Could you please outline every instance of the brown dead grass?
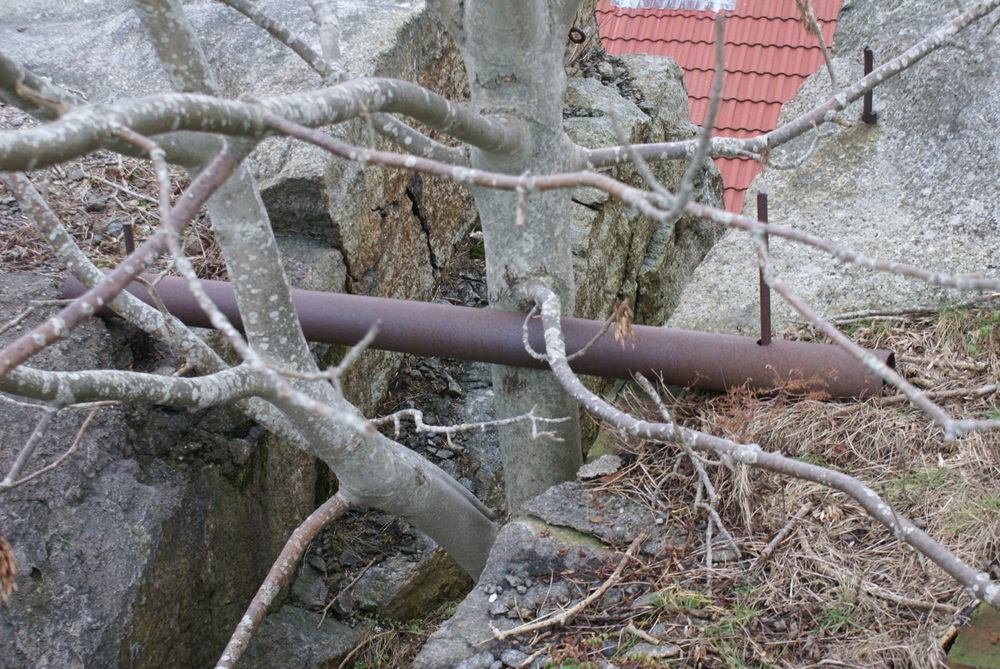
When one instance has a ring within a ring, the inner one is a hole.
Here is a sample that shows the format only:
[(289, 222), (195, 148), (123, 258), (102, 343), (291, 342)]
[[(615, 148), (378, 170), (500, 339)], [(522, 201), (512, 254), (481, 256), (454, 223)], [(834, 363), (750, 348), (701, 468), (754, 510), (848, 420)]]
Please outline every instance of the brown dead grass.
[[(148, 161), (124, 158), (108, 152), (100, 151), (73, 162), (33, 172), (28, 175), (63, 224), (99, 268), (116, 267), (125, 257), (122, 224), (131, 221), (137, 246), (154, 233), (159, 225), (156, 182)], [(29, 271), (55, 275), (64, 273), (65, 267), (54, 255), (5, 185), (0, 181), (0, 272)], [(184, 242), (185, 251), (202, 279), (224, 279), (225, 270), (220, 251), (211, 234), (207, 217), (203, 212), (190, 228)], [(37, 125), (28, 115), (8, 106), (0, 105), (0, 130)], [(176, 199), (189, 181), (181, 170), (172, 170), (172, 197)], [(150, 271), (160, 272), (168, 270), (169, 260), (161, 258)]]
[[(691, 464), (670, 445), (617, 439), (628, 466), (624, 475), (602, 486), (644, 502), (662, 519), (687, 531), (688, 542), (650, 558), (631, 576), (635, 592), (624, 604), (591, 613), (552, 647), (554, 657), (583, 662), (596, 660), (597, 639), (609, 639), (617, 654), (594, 666), (649, 666), (628, 659), (628, 647), (639, 639), (623, 631), (627, 622), (647, 631), (660, 622), (670, 631), (666, 642), (680, 645), (682, 653), (670, 666), (701, 667), (844, 667), (927, 668), (944, 666), (942, 639), (973, 599), (940, 569), (917, 554), (868, 517), (852, 499), (816, 485), (746, 468), (709, 467), (721, 501), (719, 512), (745, 553), (745, 560), (704, 567), (706, 514), (691, 505), (696, 478)], [(949, 444), (922, 413), (884, 396), (859, 402), (763, 397), (741, 390), (724, 396), (682, 392), (669, 403), (678, 421), (688, 426), (854, 474), (974, 568), (1000, 578), (1000, 439), (993, 434), (971, 434)], [(859, 344), (896, 350), (902, 374), (930, 391), (970, 390), (996, 384), (1000, 351), (1000, 311), (984, 308), (942, 311), (937, 315), (858, 322), (844, 328)], [(996, 392), (940, 400), (955, 417), (1000, 417)], [(799, 510), (804, 514), (768, 559), (758, 559), (766, 545)], [(655, 419), (655, 408), (646, 398), (630, 394), (631, 410)], [(636, 608), (635, 601), (644, 592), (659, 592), (655, 604)], [(802, 328), (785, 336), (810, 340), (815, 334)]]

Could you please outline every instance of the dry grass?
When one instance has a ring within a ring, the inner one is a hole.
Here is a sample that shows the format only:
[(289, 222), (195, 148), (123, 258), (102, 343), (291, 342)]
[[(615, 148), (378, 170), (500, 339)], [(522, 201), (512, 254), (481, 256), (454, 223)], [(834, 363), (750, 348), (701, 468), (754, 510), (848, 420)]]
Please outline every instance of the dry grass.
[[(972, 598), (941, 570), (918, 555), (869, 518), (853, 500), (815, 485), (745, 468), (709, 468), (721, 502), (719, 512), (744, 551), (746, 560), (704, 566), (706, 513), (691, 506), (696, 477), (690, 462), (671, 445), (618, 440), (628, 466), (624, 475), (602, 486), (643, 502), (663, 519), (687, 532), (688, 541), (651, 557), (632, 576), (633, 593), (623, 603), (593, 612), (550, 648), (564, 667), (593, 660), (595, 666), (658, 666), (629, 659), (628, 647), (640, 639), (624, 630), (628, 623), (647, 631), (660, 624), (661, 638), (682, 648), (670, 667), (798, 667), (821, 666), (921, 668), (943, 667), (942, 639)], [(723, 396), (683, 392), (670, 403), (677, 419), (685, 425), (851, 473), (864, 481), (913, 521), (978, 570), (1000, 577), (1000, 439), (992, 434), (973, 434), (946, 445), (940, 430), (907, 404), (879, 398), (856, 402), (761, 397), (742, 391)], [(937, 315), (862, 322), (844, 328), (862, 345), (895, 349), (904, 375), (933, 392), (987, 387), (997, 382), (1000, 313), (987, 309), (946, 310)], [(941, 400), (956, 417), (1000, 417), (995, 390), (985, 394)], [(655, 409), (647, 399), (631, 395), (632, 410), (655, 418)], [(788, 534), (762, 558), (767, 543), (785, 528)], [(809, 340), (814, 334), (805, 329), (786, 335)], [(640, 596), (659, 592), (652, 602)], [(795, 513), (801, 518), (786, 528)]]
[(371, 627), (366, 630), (352, 652), (346, 656), (337, 669), (356, 669), (397, 668), (410, 667), (429, 636), (440, 623), (455, 612), (453, 606), (447, 603), (420, 620), (405, 624), (374, 619)]
[[(63, 224), (98, 267), (113, 268), (125, 258), (122, 223), (132, 223), (137, 246), (154, 233), (158, 226), (157, 185), (148, 161), (129, 159), (107, 152), (100, 151), (73, 162), (30, 173), (30, 178)], [(54, 255), (4, 184), (0, 183), (0, 272), (29, 271), (60, 276), (66, 268)], [(225, 268), (219, 249), (211, 234), (207, 217), (203, 214), (196, 219), (185, 239), (184, 248), (201, 278), (225, 278)], [(11, 107), (0, 105), (0, 130), (37, 125), (30, 117)], [(171, 173), (173, 199), (177, 198), (188, 183), (187, 177), (178, 169)], [(170, 260), (160, 258), (151, 271), (166, 271)]]

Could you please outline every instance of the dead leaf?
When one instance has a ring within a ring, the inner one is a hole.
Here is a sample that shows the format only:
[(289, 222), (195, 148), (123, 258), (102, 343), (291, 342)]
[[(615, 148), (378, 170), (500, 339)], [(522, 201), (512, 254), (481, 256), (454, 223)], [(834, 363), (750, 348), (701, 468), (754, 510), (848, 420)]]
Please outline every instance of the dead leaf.
[(6, 604), (12, 591), (16, 591), (17, 587), (15, 582), (17, 574), (17, 563), (12, 548), (0, 532), (0, 601)]
[(614, 321), (614, 338), (624, 349), (626, 337), (630, 341), (633, 348), (635, 347), (634, 334), (632, 327), (634, 313), (626, 301), (620, 301), (616, 304), (612, 317)]

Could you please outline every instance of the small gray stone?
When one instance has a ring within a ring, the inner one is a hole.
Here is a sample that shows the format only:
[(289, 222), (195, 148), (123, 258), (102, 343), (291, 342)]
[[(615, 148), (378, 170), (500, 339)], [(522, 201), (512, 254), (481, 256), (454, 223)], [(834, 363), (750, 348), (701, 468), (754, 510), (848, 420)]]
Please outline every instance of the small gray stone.
[(504, 603), (500, 601), (496, 601), (490, 606), (489, 611), (491, 616), (498, 617), (504, 615), (509, 611), (508, 607)]
[(487, 652), (483, 652), (463, 660), (457, 665), (455, 669), (491, 669), (492, 666), (496, 659), (493, 655)]
[(600, 605), (602, 609), (613, 607), (623, 601), (624, 597), (622, 589), (615, 587), (616, 588), (611, 588), (602, 595), (600, 599)]
[(736, 550), (731, 547), (723, 547), (713, 549), (713, 562), (716, 563), (730, 562), (739, 559), (740, 555)]
[(300, 570), (292, 585), (292, 599), (306, 607), (323, 606), (329, 593), (323, 577), (323, 572), (308, 564), (304, 564)]
[(621, 467), (621, 460), (619, 456), (615, 455), (605, 455), (592, 462), (580, 467), (577, 473), (578, 478), (583, 479), (590, 479), (609, 475), (618, 472)]
[(510, 667), (521, 667), (522, 665), (529, 656), (525, 653), (515, 649), (507, 649), (501, 653), (501, 659), (504, 664)]
[(629, 657), (639, 656), (652, 659), (675, 657), (681, 653), (681, 648), (674, 644), (654, 645), (646, 642), (642, 642), (635, 645), (629, 652)]

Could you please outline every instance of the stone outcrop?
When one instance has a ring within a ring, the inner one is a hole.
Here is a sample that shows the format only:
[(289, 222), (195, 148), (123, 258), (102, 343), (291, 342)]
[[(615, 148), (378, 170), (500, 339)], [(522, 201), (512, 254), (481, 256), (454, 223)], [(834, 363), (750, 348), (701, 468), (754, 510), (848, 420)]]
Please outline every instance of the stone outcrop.
[[(281, 246), (294, 246), (293, 254), (322, 263), (323, 273), (313, 268), (309, 282), (317, 289), (426, 301), (432, 296), (440, 268), (448, 262), (458, 241), (467, 235), (476, 220), (475, 206), (465, 187), (433, 178), (334, 160), (319, 149), (284, 138), (271, 138), (260, 144), (250, 161)], [(122, 0), (84, 7), (70, 3), (17, 0), (6, 4), (0, 35), (6, 53), (58, 84), (85, 92), (91, 102), (107, 102), (167, 91), (170, 85), (129, 2)], [(469, 98), (457, 51), (423, 3), (399, 3), (388, 0), (369, 0), (340, 7), (341, 49), (351, 76), (389, 76), (414, 81), (459, 102)], [(250, 98), (313, 89), (321, 85), (320, 77), (288, 50), (241, 15), (219, 3), (202, 0), (185, 4), (186, 11), (216, 72), (222, 96)], [(379, 401), (401, 356), (373, 351), (345, 379), (346, 392), (368, 414)], [(307, 4), (287, 1), (269, 4), (267, 10), (298, 34), (310, 38), (316, 33)], [(326, 130), (348, 143), (388, 147), (363, 119)], [(305, 242), (295, 242), (300, 237), (312, 241), (311, 252), (303, 256)]]
[[(578, 287), (577, 316), (585, 318), (606, 319), (618, 300), (627, 300), (635, 311), (636, 322), (661, 325), (672, 312), (692, 271), (702, 260), (721, 232), (716, 225), (686, 216), (670, 226), (661, 225), (601, 191), (580, 188), (573, 195), (574, 254)], [(692, 139), (699, 129), (689, 121), (682, 71), (672, 59), (638, 54), (602, 60), (594, 76), (570, 78), (567, 87), (565, 129), (572, 139), (587, 149), (619, 144), (612, 120), (616, 118), (623, 134), (632, 144)], [(709, 164), (696, 181), (694, 199), (716, 207), (721, 203), (721, 180), (714, 165)], [(650, 165), (655, 178), (668, 189), (676, 190), (687, 164), (682, 160)], [(638, 170), (628, 162), (609, 170), (611, 176), (635, 186), (648, 188)]]
[[(657, 525), (648, 509), (607, 492), (588, 489), (576, 481), (557, 486), (524, 504), (524, 510), (527, 515), (506, 525), (501, 531), (479, 583), (466, 598), (453, 616), (428, 641), (415, 663), (415, 669), (485, 669), (520, 666), (529, 657), (517, 636), (502, 641), (494, 640), (494, 630), (507, 631), (527, 621), (569, 608), (588, 594), (592, 585), (585, 575), (595, 573), (601, 565), (617, 561), (612, 546), (627, 546), (640, 532), (652, 529), (651, 542), (657, 546), (683, 543), (663, 525)], [(546, 667), (550, 658), (535, 656), (530, 667)], [(573, 579), (561, 578), (572, 573)]]
[[(273, 439), (232, 410), (223, 408), (194, 413), (151, 407), (109, 407), (101, 410), (81, 441), (77, 454), (41, 479), (4, 493), (0, 509), (0, 528), (11, 544), (20, 567), (19, 589), (0, 617), (0, 645), (3, 667), (205, 666), (214, 661), (291, 529), (312, 509), (316, 473), (312, 460)], [(83, 324), (69, 339), (45, 350), (31, 364), (53, 370), (147, 368), (148, 340), (119, 322), (94, 319)], [(60, 298), (62, 282), (35, 274), (4, 274), (0, 276), (0, 322), (7, 322), (32, 300)], [(26, 468), (25, 475), (54, 460), (68, 448), (88, 411), (62, 411)], [(41, 416), (39, 411), (0, 402), (4, 473)], [(22, 327), (0, 338), (1, 343), (40, 323), (44, 313), (28, 319)]]
[[(1000, 244), (1000, 208), (993, 193), (1000, 176), (1000, 137), (994, 128), (1000, 115), (1000, 65), (994, 57), (1000, 37), (996, 31), (984, 35), (985, 25), (956, 37), (958, 48), (943, 48), (874, 90), (877, 125), (860, 123), (861, 102), (855, 103), (843, 115), (854, 124), (848, 128), (830, 124), (821, 129), (814, 154), (795, 167), (780, 170), (766, 165), (748, 192), (768, 191), (771, 222), (837, 241), (871, 257), (915, 265), (952, 274), (995, 275)], [(857, 309), (903, 307), (958, 301), (967, 295), (919, 281), (842, 265), (827, 253), (771, 237), (771, 255), (776, 271), (798, 294), (826, 314)], [(682, 328), (753, 334), (757, 331), (757, 265), (751, 244), (746, 234), (731, 232), (711, 252), (684, 295), (670, 325)], [(841, 86), (861, 76), (862, 46), (872, 45), (878, 64), (888, 61), (955, 15), (954, 6), (922, 0), (887, 3), (846, 2), (837, 27), (834, 64)], [(782, 111), (783, 123), (831, 96), (830, 80), (825, 70), (813, 75)], [(810, 133), (770, 158), (776, 163), (791, 163), (807, 151), (815, 133)], [(796, 319), (790, 307), (776, 297), (772, 300), (775, 326), (781, 329)], [(756, 215), (752, 196), (744, 206), (744, 215)]]

